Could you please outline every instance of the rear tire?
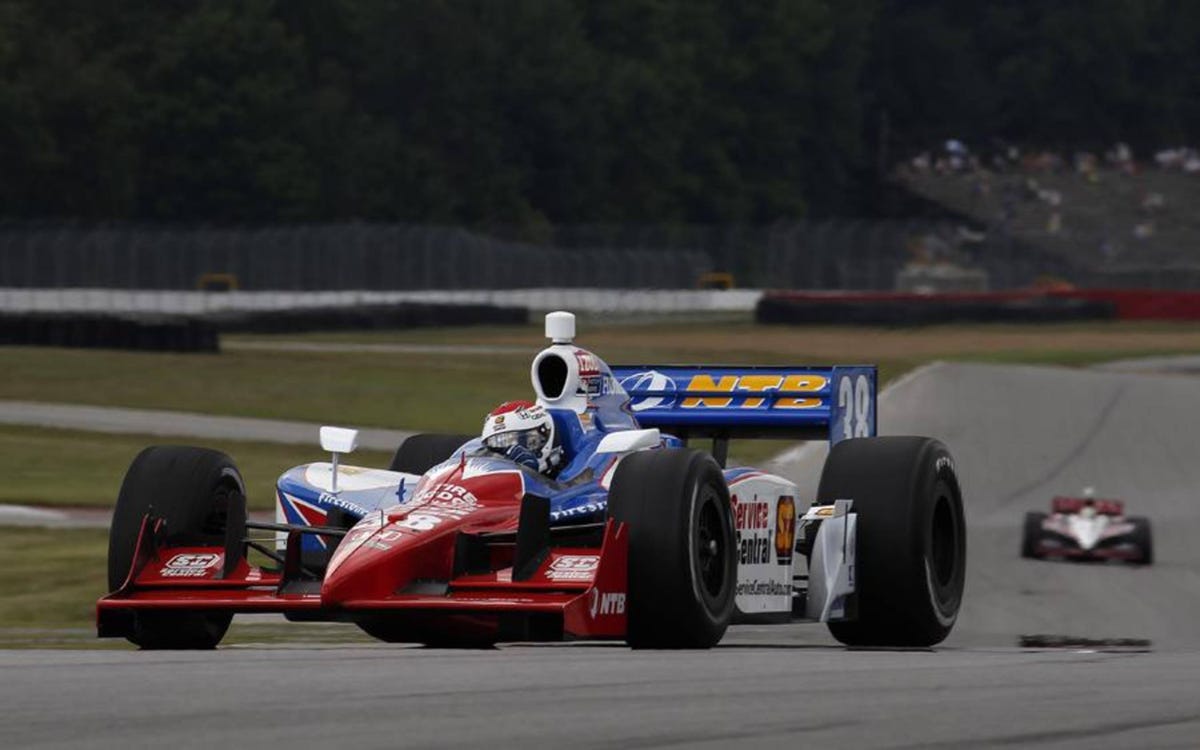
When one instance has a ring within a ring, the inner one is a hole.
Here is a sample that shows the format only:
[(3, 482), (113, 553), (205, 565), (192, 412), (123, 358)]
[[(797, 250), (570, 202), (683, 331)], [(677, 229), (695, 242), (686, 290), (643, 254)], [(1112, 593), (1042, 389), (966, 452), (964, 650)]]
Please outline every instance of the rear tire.
[(851, 511), (857, 513), (856, 587), (858, 619), (827, 624), (831, 633), (842, 643), (853, 646), (896, 647), (928, 647), (943, 641), (954, 626), (961, 602), (965, 578), (966, 536), (961, 491), (949, 452), (939, 441), (921, 437), (879, 437), (844, 440), (833, 447), (826, 461), (818, 490), (818, 502), (826, 505), (843, 498), (853, 500)]
[(473, 438), (473, 436), (444, 434), (417, 434), (409, 437), (403, 441), (397, 449), (389, 467), (391, 471), (422, 475), (431, 468), (450, 457), (456, 450)]
[(1039, 551), (1039, 545), (1043, 532), (1043, 523), (1048, 514), (1040, 512), (1027, 512), (1025, 516), (1021, 549), (1021, 557), (1028, 559), (1042, 559), (1043, 555)]
[[(143, 519), (148, 512), (165, 521), (165, 543), (169, 546), (224, 546), (228, 506), (235, 495), (245, 496), (244, 482), (232, 459), (219, 451), (181, 446), (153, 446), (145, 449), (135, 458), (125, 476), (115, 508), (110, 530), (108, 561), (109, 589), (115, 591), (123, 585), (130, 572)], [(229, 613), (155, 611), (136, 611), (127, 639), (144, 649), (213, 649), (224, 635), (233, 616)]]
[(609, 516), (629, 525), (627, 641), (632, 648), (709, 648), (719, 643), (733, 616), (737, 574), (736, 541), (729, 493), (719, 466), (711, 456), (698, 451), (680, 448), (637, 452), (623, 458), (612, 481), (608, 502)]
[(1133, 540), (1141, 552), (1141, 557), (1133, 562), (1140, 565), (1151, 565), (1154, 561), (1153, 543), (1151, 525), (1149, 519), (1145, 517), (1130, 517), (1129, 520), (1135, 528), (1131, 533)]

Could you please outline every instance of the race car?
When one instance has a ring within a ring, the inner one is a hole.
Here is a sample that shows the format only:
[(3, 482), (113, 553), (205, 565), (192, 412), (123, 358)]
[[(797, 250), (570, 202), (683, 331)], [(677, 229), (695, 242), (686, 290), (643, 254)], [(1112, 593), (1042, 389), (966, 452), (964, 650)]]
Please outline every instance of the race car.
[(1051, 513), (1028, 512), (1025, 516), (1021, 551), (1022, 557), (1032, 559), (1048, 558), (1087, 561), (1120, 561), (1133, 564), (1148, 565), (1153, 563), (1153, 548), (1150, 521), (1144, 517), (1125, 517), (1123, 501), (1094, 498), (1088, 487), (1082, 497), (1055, 496), (1051, 501)]
[[(622, 640), (634, 648), (711, 648), (733, 623), (822, 622), (839, 641), (852, 646), (926, 647), (943, 641), (956, 621), (963, 591), (966, 541), (961, 491), (951, 455), (939, 441), (921, 437), (876, 437), (875, 367), (615, 366), (575, 344), (575, 316), (557, 311), (545, 319), (550, 345), (532, 359), (533, 408), (551, 414), (561, 453), (557, 470), (547, 473), (496, 451), (477, 437), (425, 433), (404, 440), (387, 470), (344, 465), (343, 457), (357, 446), (355, 430), (326, 426), (319, 437), (332, 460), (293, 467), (278, 479), (275, 522), (247, 519), (244, 481), (229, 456), (197, 447), (148, 447), (133, 460), (122, 485), (111, 525), (108, 568), (110, 591), (96, 606), (99, 637), (122, 637), (143, 648), (215, 648), (236, 613), (280, 612), (291, 621), (348, 621), (380, 640), (465, 648), (511, 641)], [(815, 497), (803, 497), (789, 478), (726, 463), (729, 441), (743, 437), (832, 441)]]

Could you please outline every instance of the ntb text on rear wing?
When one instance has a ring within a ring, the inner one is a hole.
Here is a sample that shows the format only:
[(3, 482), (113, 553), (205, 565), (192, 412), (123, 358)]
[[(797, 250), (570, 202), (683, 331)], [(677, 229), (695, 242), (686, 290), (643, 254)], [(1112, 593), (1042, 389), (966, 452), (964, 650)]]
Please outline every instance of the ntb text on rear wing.
[(630, 408), (642, 427), (657, 427), (685, 439), (710, 437), (723, 443), (732, 438), (773, 438), (838, 442), (848, 438), (876, 435), (877, 370), (872, 366), (795, 367), (781, 366), (644, 366), (612, 366), (613, 374), (630, 396)]

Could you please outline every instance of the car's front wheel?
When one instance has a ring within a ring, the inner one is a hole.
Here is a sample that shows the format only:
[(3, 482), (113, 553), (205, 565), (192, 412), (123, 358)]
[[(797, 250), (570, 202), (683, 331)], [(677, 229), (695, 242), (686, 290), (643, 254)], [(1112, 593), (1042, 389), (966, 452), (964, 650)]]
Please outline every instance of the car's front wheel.
[(818, 503), (830, 504), (839, 499), (852, 499), (851, 511), (857, 514), (856, 582), (857, 620), (828, 623), (832, 635), (846, 645), (892, 647), (927, 647), (943, 641), (956, 622), (964, 587), (966, 562), (966, 534), (961, 491), (952, 460), (944, 444), (924, 437), (878, 437), (844, 440), (832, 448), (825, 464), (818, 489)]
[(1028, 559), (1041, 559), (1043, 555), (1040, 550), (1040, 545), (1043, 534), (1043, 524), (1047, 516), (1040, 512), (1026, 512), (1024, 520), (1021, 553), (1022, 557)]
[(1130, 517), (1129, 521), (1134, 527), (1131, 534), (1133, 541), (1140, 553), (1139, 557), (1132, 562), (1142, 565), (1152, 565), (1154, 560), (1154, 553), (1151, 526), (1149, 519), (1144, 517)]
[(637, 452), (622, 459), (613, 478), (608, 502), (609, 516), (629, 525), (628, 609), (627, 641), (633, 648), (709, 648), (719, 643), (733, 616), (737, 570), (735, 534), (729, 493), (720, 468), (712, 457), (699, 451), (680, 448)]
[(425, 433), (413, 435), (405, 439), (398, 447), (389, 466), (389, 470), (399, 472), (414, 474), (423, 474), (431, 468), (450, 457), (456, 450), (472, 439), (473, 436), (448, 434)]
[[(142, 522), (147, 512), (164, 521), (166, 546), (220, 546), (225, 544), (225, 528), (230, 506), (245, 496), (244, 482), (232, 459), (223, 453), (209, 449), (179, 446), (153, 446), (145, 449), (135, 458), (128, 470), (119, 493), (110, 529), (108, 560), (108, 579), (110, 591), (119, 590), (130, 574)], [(211, 649), (219, 643), (229, 626), (233, 614), (183, 611), (136, 611), (125, 638), (144, 649)]]

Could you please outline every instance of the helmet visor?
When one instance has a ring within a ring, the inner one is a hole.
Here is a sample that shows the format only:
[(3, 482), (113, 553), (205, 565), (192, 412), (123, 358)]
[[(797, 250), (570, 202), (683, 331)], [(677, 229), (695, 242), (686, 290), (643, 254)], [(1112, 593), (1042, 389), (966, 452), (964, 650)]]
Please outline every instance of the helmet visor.
[(485, 446), (494, 451), (503, 452), (513, 446), (519, 444), (536, 455), (539, 455), (546, 444), (549, 431), (543, 427), (534, 429), (522, 430), (514, 430), (489, 436), (484, 442)]

